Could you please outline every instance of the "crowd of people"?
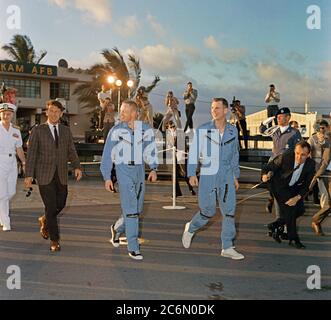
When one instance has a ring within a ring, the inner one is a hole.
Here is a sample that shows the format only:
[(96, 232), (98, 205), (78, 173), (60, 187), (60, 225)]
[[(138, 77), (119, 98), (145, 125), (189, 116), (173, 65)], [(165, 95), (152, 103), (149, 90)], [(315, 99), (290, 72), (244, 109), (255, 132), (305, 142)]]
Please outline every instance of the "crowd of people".
[[(275, 206), (275, 220), (268, 224), (269, 235), (276, 241), (288, 240), (289, 244), (299, 249), (305, 248), (298, 235), (296, 221), (305, 211), (305, 199), (316, 183), (321, 193), (320, 208), (313, 217), (311, 225), (316, 235), (323, 236), (322, 223), (331, 211), (331, 175), (330, 154), (331, 136), (328, 122), (323, 120), (316, 123), (316, 132), (309, 138), (308, 142), (303, 140), (295, 122), (290, 123), (291, 111), (286, 107), (279, 108), (280, 95), (271, 84), (265, 100), (268, 105), (268, 119), (261, 124), (260, 132), (270, 134), (273, 142), (272, 156), (261, 172), (261, 180), (269, 185), (270, 197), (266, 206), (270, 213)], [(37, 181), (41, 197), (45, 207), (45, 214), (39, 217), (40, 233), (44, 239), (50, 239), (50, 251), (55, 252), (61, 250), (58, 217), (65, 206), (68, 193), (68, 175), (67, 162), (71, 162), (76, 180), (82, 179), (81, 165), (74, 144), (70, 128), (59, 123), (65, 109), (60, 101), (52, 100), (47, 103), (46, 110), (47, 122), (32, 129), (26, 159), (22, 147), (21, 132), (10, 123), (17, 108), (13, 103), (2, 101), (0, 107), (0, 223), (4, 231), (10, 231), (9, 201), (15, 193), (17, 178), (17, 155), (23, 166), (26, 188), (31, 191), (33, 179)], [(176, 162), (177, 177), (182, 176), (185, 180), (192, 195), (195, 195), (194, 187), (198, 187), (198, 211), (190, 221), (185, 224), (182, 239), (183, 246), (188, 249), (197, 231), (206, 225), (216, 212), (217, 200), (222, 213), (221, 256), (237, 260), (244, 260), (244, 255), (237, 251), (234, 245), (235, 231), (236, 193), (239, 188), (239, 132), (247, 132), (245, 117), (245, 108), (238, 99), (231, 106), (225, 98), (213, 98), (210, 110), (211, 120), (195, 129), (189, 150), (182, 150), (189, 153), (184, 166)], [(121, 213), (117, 221), (111, 225), (111, 244), (118, 248), (120, 235), (125, 234), (128, 242), (128, 253), (131, 258), (137, 260), (143, 260), (138, 241), (139, 219), (143, 211), (145, 188), (145, 163), (150, 167), (148, 181), (157, 182), (158, 154), (153, 127), (153, 108), (148, 98), (151, 88), (140, 87), (137, 92), (136, 99), (123, 101), (119, 111), (119, 122), (114, 121), (115, 108), (110, 96), (103, 87), (98, 97), (102, 111), (100, 115), (100, 125), (105, 131), (105, 143), (100, 168), (105, 184), (105, 189), (112, 193), (115, 189), (113, 176), (115, 169), (121, 203)], [(165, 99), (166, 111), (162, 126), (171, 137), (170, 144), (175, 147), (180, 134), (193, 130), (193, 116), (198, 93), (189, 81), (183, 95), (187, 119), (183, 132), (177, 99), (170, 90)], [(235, 118), (236, 127), (227, 121), (227, 116), (230, 111)], [(177, 178), (176, 196), (182, 195)], [(277, 126), (270, 128), (272, 120)], [(244, 138), (244, 145), (247, 149), (247, 142)]]

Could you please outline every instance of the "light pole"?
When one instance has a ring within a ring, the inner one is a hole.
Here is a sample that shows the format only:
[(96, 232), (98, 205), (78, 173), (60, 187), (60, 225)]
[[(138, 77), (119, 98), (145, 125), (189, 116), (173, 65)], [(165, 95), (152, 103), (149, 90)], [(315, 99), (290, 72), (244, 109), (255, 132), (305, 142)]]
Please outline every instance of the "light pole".
[(108, 76), (107, 78), (107, 82), (110, 84), (111, 88), (111, 100), (113, 100), (113, 87), (115, 80), (114, 76)]
[(134, 83), (132, 80), (128, 80), (127, 83), (128, 89), (129, 87), (128, 92), (128, 97), (130, 100), (131, 88), (133, 87)]
[(118, 80), (115, 81), (115, 84), (118, 88), (118, 109), (117, 111), (119, 112), (121, 100), (120, 92), (121, 93), (120, 89), (122, 85), (122, 81), (118, 79)]

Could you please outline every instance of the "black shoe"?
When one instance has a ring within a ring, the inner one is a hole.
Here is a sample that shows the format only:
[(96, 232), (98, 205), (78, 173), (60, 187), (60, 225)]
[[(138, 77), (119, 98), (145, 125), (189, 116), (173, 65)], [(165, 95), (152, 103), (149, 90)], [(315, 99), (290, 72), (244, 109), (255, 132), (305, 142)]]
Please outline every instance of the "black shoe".
[(272, 236), (274, 240), (278, 243), (281, 243), (282, 241), (280, 237), (280, 233), (276, 231), (277, 232), (272, 233)]
[(294, 247), (298, 249), (304, 249), (307, 247), (301, 243), (300, 240), (290, 240), (289, 243), (289, 245)]
[(283, 234), (284, 228), (282, 226), (278, 227), (275, 227), (274, 223), (271, 223), (267, 225), (267, 227), (269, 230), (268, 235), (273, 238), (276, 242), (280, 243), (282, 242), (281, 238), (281, 234)]
[(266, 225), (268, 230), (267, 236), (268, 235), (270, 237), (272, 237), (273, 232), (274, 234), (275, 228), (273, 224), (273, 223), (268, 224)]
[(196, 193), (192, 188), (191, 193), (193, 196), (196, 196)]
[(129, 255), (132, 259), (137, 260), (143, 260), (143, 258), (142, 254), (138, 251), (134, 252), (136, 251), (131, 251), (127, 253), (129, 254)]
[(268, 204), (267, 202), (266, 209), (265, 207), (267, 213), (272, 213), (273, 202), (274, 202), (273, 200), (269, 199), (268, 200)]
[(280, 238), (283, 240), (289, 240), (288, 235), (288, 234), (284, 232), (280, 234)]

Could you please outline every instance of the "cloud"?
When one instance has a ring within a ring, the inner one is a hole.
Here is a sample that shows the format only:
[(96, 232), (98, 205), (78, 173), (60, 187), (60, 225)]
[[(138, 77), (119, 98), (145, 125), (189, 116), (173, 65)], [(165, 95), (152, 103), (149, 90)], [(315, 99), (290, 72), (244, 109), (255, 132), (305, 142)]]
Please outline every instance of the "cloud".
[(328, 105), (331, 98), (330, 90), (329, 89), (331, 85), (331, 61), (320, 64), (319, 69), (315, 75), (309, 77), (305, 74), (290, 69), (280, 64), (273, 64), (271, 65), (263, 63), (258, 63), (256, 66), (256, 74), (258, 77), (258, 83), (264, 84), (265, 89), (269, 83), (275, 83), (281, 95), (281, 104), (285, 105), (301, 107), (303, 108), (306, 98), (308, 99), (309, 103), (317, 109), (320, 106)]
[(90, 68), (93, 64), (100, 63), (104, 63), (106, 62), (102, 55), (99, 52), (94, 51), (92, 52), (82, 59), (68, 58), (68, 61), (69, 67), (76, 68), (86, 69)]
[(178, 74), (183, 71), (184, 67), (184, 63), (179, 51), (174, 48), (169, 48), (162, 44), (159, 44), (154, 46), (147, 46), (140, 50), (137, 56), (140, 57), (142, 62), (144, 66), (155, 73), (158, 73), (166, 75), (171, 75)]
[(5, 44), (1, 43), (0, 44), (0, 60), (5, 60), (9, 58), (7, 54), (2, 48), (2, 46)]
[(139, 22), (136, 16), (129, 16), (125, 18), (120, 22), (116, 24), (115, 30), (121, 35), (125, 37), (129, 37), (134, 36), (139, 28), (140, 27)]
[(278, 53), (277, 49), (271, 46), (269, 46), (265, 48), (265, 52), (272, 58), (277, 58), (279, 57), (279, 53)]
[(111, 15), (110, 0), (95, 0), (92, 2), (89, 0), (48, 0), (53, 4), (58, 6), (63, 9), (70, 7), (74, 8), (85, 13), (85, 18), (90, 21), (100, 24), (105, 24), (110, 23), (111, 19)]
[(244, 48), (226, 48), (222, 46), (221, 45), (212, 34), (204, 39), (204, 43), (205, 47), (212, 50), (219, 61), (223, 63), (230, 64), (237, 62), (241, 60), (245, 57), (246, 57), (248, 50)]
[(296, 82), (301, 81), (302, 77), (297, 71), (293, 71), (279, 64), (271, 64), (261, 63), (261, 62), (257, 64), (256, 69), (256, 73), (259, 77), (261, 80), (265, 80), (267, 82), (276, 82), (281, 83)]
[(299, 65), (305, 64), (303, 63), (306, 61), (306, 57), (305, 57), (301, 54), (297, 52), (293, 51), (292, 51), (288, 53), (285, 58), (289, 61), (292, 61)]
[(157, 21), (156, 17), (153, 16), (149, 14), (147, 16), (147, 20), (152, 29), (155, 33), (157, 36), (162, 37), (166, 35), (166, 29)]
[(208, 37), (204, 39), (204, 44), (206, 48), (211, 49), (219, 49), (220, 45), (219, 44), (215, 38), (215, 37), (211, 35), (209, 36)]
[(238, 62), (245, 57), (246, 57), (248, 50), (244, 48), (225, 48), (227, 49), (223, 49), (219, 50), (218, 55), (219, 60), (224, 63), (229, 64), (233, 63)]
[(67, 0), (50, 0), (51, 2), (52, 3), (53, 3), (58, 6), (62, 8), (65, 8), (67, 5)]

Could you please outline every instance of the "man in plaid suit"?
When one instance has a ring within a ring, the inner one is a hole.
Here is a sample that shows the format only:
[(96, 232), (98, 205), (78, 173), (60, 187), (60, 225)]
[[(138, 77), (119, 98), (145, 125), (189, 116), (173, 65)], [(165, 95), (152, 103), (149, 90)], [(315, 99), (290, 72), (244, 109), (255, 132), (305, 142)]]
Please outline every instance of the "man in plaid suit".
[(71, 132), (69, 128), (59, 123), (61, 117), (64, 109), (61, 103), (55, 100), (51, 100), (47, 104), (46, 114), (48, 118), (47, 122), (34, 128), (29, 139), (26, 167), (25, 187), (31, 188), (33, 178), (37, 180), (41, 197), (45, 206), (45, 215), (39, 218), (41, 235), (45, 239), (50, 238), (51, 242), (50, 249), (52, 252), (60, 250), (59, 238), (60, 239), (57, 217), (65, 206), (68, 192), (67, 183), (68, 185), (68, 160), (72, 163), (75, 173), (76, 180), (79, 181), (82, 176), (79, 159), (76, 152)]

